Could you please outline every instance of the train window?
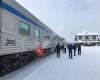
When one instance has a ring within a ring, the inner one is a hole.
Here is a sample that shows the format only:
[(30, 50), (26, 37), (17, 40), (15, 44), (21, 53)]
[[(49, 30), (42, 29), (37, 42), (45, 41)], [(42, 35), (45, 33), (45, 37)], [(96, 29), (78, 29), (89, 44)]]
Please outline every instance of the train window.
[(50, 40), (50, 36), (48, 36), (49, 41)]
[(35, 37), (38, 38), (40, 37), (40, 30), (36, 29), (35, 30)]
[(50, 40), (50, 36), (44, 36), (45, 41), (46, 40)]
[(30, 35), (30, 25), (21, 21), (20, 24), (19, 30), (20, 34), (26, 35)]
[(0, 9), (2, 6), (2, 0), (0, 0)]
[(53, 41), (55, 41), (55, 38), (53, 38)]
[(45, 41), (47, 39), (45, 35), (44, 37)]

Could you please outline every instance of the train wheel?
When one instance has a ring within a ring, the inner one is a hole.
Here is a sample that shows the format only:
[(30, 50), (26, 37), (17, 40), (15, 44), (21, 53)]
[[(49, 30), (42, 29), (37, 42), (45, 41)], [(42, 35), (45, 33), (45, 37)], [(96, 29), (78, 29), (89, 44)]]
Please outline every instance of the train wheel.
[(3, 71), (4, 73), (8, 73), (12, 71), (12, 69), (11, 64), (9, 59), (5, 59), (7, 60), (3, 63)]

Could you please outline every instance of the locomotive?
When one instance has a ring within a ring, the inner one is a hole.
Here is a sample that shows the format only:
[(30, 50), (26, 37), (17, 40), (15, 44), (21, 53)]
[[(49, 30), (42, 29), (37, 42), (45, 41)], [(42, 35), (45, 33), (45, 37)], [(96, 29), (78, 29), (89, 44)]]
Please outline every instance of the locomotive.
[(54, 32), (38, 19), (32, 14), (23, 7), (20, 4), (13, 0), (0, 0), (0, 75), (7, 73), (8, 73), (23, 66), (27, 64), (37, 57), (43, 56), (49, 54), (54, 53), (55, 49), (55, 44), (56, 46), (57, 42), (61, 42), (59, 43), (62, 44), (62, 38)]

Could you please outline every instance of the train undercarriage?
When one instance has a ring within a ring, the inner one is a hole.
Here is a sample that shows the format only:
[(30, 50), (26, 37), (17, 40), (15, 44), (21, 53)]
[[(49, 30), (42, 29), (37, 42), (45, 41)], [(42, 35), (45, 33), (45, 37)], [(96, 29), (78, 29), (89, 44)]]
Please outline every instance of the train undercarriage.
[[(31, 51), (19, 53), (7, 55), (0, 56), (0, 77), (1, 77), (9, 73), (22, 67), (28, 64), (34, 60), (38, 59), (52, 53), (54, 53), (54, 50), (53, 52), (51, 48), (47, 48), (49, 49), (44, 49), (44, 55), (42, 56), (37, 57), (39, 56), (37, 56), (35, 51)], [(46, 54), (47, 53), (49, 54)]]

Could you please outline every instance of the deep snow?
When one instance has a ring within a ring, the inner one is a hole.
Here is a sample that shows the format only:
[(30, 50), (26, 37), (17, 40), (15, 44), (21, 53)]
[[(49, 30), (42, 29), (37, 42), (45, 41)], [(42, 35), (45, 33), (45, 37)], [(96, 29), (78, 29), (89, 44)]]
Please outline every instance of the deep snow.
[(1, 78), (0, 79), (1, 80), (100, 80), (100, 61), (99, 63), (100, 59), (100, 47), (96, 46), (97, 47), (82, 47), (82, 55), (78, 55), (73, 58), (72, 60), (70, 59), (68, 59), (68, 53), (64, 54), (66, 53), (61, 53), (61, 57), (59, 58), (56, 57), (56, 54), (51, 55), (39, 60), (35, 62), (33, 62), (25, 67), (24, 67)]

